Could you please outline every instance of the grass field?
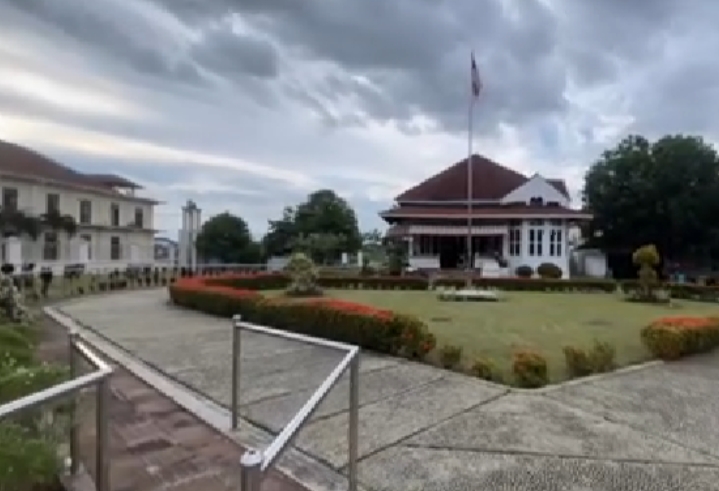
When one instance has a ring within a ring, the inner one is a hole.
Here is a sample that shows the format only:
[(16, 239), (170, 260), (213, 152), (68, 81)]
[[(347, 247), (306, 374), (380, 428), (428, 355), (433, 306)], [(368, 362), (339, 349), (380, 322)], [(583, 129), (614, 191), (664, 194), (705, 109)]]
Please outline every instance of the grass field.
[(438, 339), (438, 344), (448, 343), (462, 347), (465, 364), (480, 356), (492, 359), (505, 375), (509, 373), (511, 353), (519, 348), (533, 348), (542, 352), (548, 360), (551, 380), (555, 382), (566, 379), (562, 346), (591, 347), (594, 340), (609, 342), (616, 348), (617, 363), (622, 366), (645, 361), (650, 357), (641, 344), (639, 331), (652, 320), (662, 316), (685, 315), (715, 315), (719, 313), (719, 304), (679, 301), (666, 306), (650, 305), (626, 302), (614, 294), (506, 292), (502, 302), (440, 302), (435, 292), (423, 291), (326, 290), (326, 296), (357, 302), (417, 316), (425, 322)]

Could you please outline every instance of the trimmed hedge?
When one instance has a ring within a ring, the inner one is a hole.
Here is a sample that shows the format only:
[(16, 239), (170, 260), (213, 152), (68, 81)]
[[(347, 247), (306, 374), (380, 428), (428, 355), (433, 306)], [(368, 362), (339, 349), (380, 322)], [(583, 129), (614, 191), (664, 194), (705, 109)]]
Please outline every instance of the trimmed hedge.
[[(612, 293), (620, 286), (626, 293), (638, 289), (638, 282), (634, 280), (618, 281), (602, 279), (585, 279), (569, 280), (542, 278), (516, 278), (473, 278), (473, 285), (482, 288), (495, 288), (508, 291), (566, 292), (589, 291)], [(330, 276), (322, 276), (316, 281), (319, 287), (333, 289), (426, 290), (430, 287), (430, 282), (427, 278), (419, 277)], [(215, 277), (207, 279), (207, 284), (215, 286), (229, 286), (237, 289), (258, 290), (278, 290), (288, 288), (290, 281), (289, 276), (279, 274), (268, 274), (246, 275), (234, 277)], [(668, 289), (672, 298), (705, 301), (719, 301), (719, 286), (707, 286), (692, 284), (678, 284), (666, 283), (659, 288)], [(466, 284), (465, 278), (438, 278), (431, 283), (436, 287), (445, 287), (464, 288)]]
[(719, 347), (719, 318), (691, 317), (667, 317), (656, 320), (641, 330), (641, 338), (645, 346), (655, 357), (666, 360), (675, 360), (688, 355), (707, 352)]
[(416, 359), (421, 359), (436, 346), (435, 338), (418, 318), (351, 302), (332, 299), (324, 299), (297, 301), (290, 299), (268, 299), (250, 288), (261, 289), (279, 288), (287, 278), (280, 275), (257, 275), (224, 279), (190, 278), (181, 279), (169, 287), (171, 300), (177, 305), (224, 317), (239, 314), (248, 322), (271, 326), (275, 328), (356, 345), (369, 350)]

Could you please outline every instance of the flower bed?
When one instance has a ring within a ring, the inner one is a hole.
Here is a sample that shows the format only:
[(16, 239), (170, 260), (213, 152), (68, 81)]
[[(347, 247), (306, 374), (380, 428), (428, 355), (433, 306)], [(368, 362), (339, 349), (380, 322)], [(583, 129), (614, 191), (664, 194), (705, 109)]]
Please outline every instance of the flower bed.
[[(434, 336), (429, 333), (425, 324), (415, 317), (402, 315), (365, 305), (333, 299), (322, 299), (299, 301), (288, 299), (267, 299), (255, 290), (245, 289), (249, 286), (254, 286), (258, 289), (281, 284), (281, 275), (259, 275), (228, 278), (222, 280), (202, 278), (184, 278), (169, 287), (171, 299), (175, 304), (212, 314), (227, 317), (240, 313), (245, 321), (271, 326), (275, 328), (357, 345), (377, 352), (416, 358), (421, 358), (434, 348), (435, 343)], [(227, 285), (242, 285), (243, 289)]]
[[(473, 287), (481, 289), (496, 289), (508, 291), (565, 292), (602, 292), (611, 293), (616, 291), (618, 287), (627, 293), (636, 290), (638, 286), (637, 280), (618, 281), (602, 279), (584, 279), (572, 280), (529, 278), (476, 278), (472, 280)], [(317, 285), (323, 288), (334, 289), (422, 290), (427, 290), (431, 285), (435, 287), (463, 289), (466, 285), (466, 280), (461, 278), (442, 278), (432, 282), (424, 277), (322, 276), (317, 279)], [(286, 289), (290, 282), (290, 278), (282, 274), (260, 274), (229, 277), (215, 277), (208, 279), (208, 284), (212, 285), (254, 290), (267, 290)], [(657, 286), (668, 291), (672, 298), (702, 301), (719, 302), (719, 287), (690, 284), (680, 284), (666, 283)]]
[[(376, 308), (366, 304), (331, 298), (319, 298), (299, 300), (285, 297), (265, 297), (261, 290), (277, 290), (289, 285), (289, 278), (281, 274), (254, 274), (238, 276), (181, 278), (170, 287), (170, 295), (173, 302), (181, 306), (228, 318), (239, 313), (247, 321), (281, 329), (357, 345), (373, 351), (416, 359), (423, 359), (436, 348), (436, 340), (422, 320), (416, 317), (398, 314), (389, 310)], [(719, 346), (719, 319), (700, 317), (669, 317), (656, 320), (642, 330), (641, 340), (653, 357), (670, 360), (696, 353), (704, 352)], [(567, 374), (570, 378), (613, 370), (616, 366), (614, 361), (615, 349), (612, 345), (595, 340), (595, 346), (564, 347)], [(376, 285), (414, 290), (421, 278), (350, 278), (344, 277), (322, 282), (335, 288), (366, 288)], [(532, 369), (529, 378), (524, 356), (514, 359), (511, 368), (515, 384), (526, 387), (543, 385), (549, 381), (540, 365), (547, 362), (540, 351), (532, 354)], [(529, 284), (556, 284), (555, 280), (520, 280), (510, 280), (512, 285)], [(466, 371), (465, 360), (450, 364), (454, 370)], [(587, 367), (576, 367), (577, 355), (587, 358)], [(446, 345), (429, 357), (436, 363), (438, 354), (447, 350)], [(497, 381), (497, 377), (481, 369), (482, 376)], [(590, 284), (608, 284), (608, 281)], [(689, 285), (680, 285), (687, 291)]]
[(707, 352), (719, 346), (719, 318), (695, 317), (667, 317), (656, 320), (644, 328), (641, 333), (642, 341), (653, 356), (667, 360), (674, 360), (689, 355)]

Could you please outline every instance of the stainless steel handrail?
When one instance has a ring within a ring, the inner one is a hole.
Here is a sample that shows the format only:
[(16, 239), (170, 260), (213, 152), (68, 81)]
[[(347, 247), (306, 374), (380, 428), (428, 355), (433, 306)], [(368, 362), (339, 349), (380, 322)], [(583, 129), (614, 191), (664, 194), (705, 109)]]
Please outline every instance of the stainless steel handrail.
[[(27, 411), (41, 405), (54, 401), (63, 397), (72, 396), (71, 413), (70, 448), (70, 471), (72, 476), (76, 476), (80, 469), (79, 446), (79, 427), (77, 423), (76, 413), (77, 395), (81, 390), (94, 385), (97, 386), (96, 430), (97, 434), (95, 481), (97, 491), (110, 491), (109, 464), (108, 412), (109, 398), (109, 379), (114, 369), (103, 361), (90, 347), (87, 341), (78, 332), (72, 331), (69, 334), (70, 368), (72, 378), (65, 382), (10, 402), (0, 406), (0, 421), (14, 414)], [(78, 354), (95, 368), (94, 372), (79, 376)], [(46, 311), (49, 316), (57, 320), (52, 314)]]
[(280, 330), (243, 322), (240, 315), (234, 315), (232, 321), (233, 328), (231, 425), (233, 429), (237, 429), (239, 421), (239, 402), (241, 365), (240, 361), (241, 349), (241, 329), (282, 338), (330, 348), (346, 352), (346, 354), (337, 366), (284, 428), (264, 450), (247, 450), (241, 458), (240, 491), (259, 491), (264, 477), (292, 442), (302, 428), (343, 375), (349, 369), (350, 375), (349, 400), (348, 457), (348, 478), (350, 491), (358, 491), (358, 443), (360, 347)]

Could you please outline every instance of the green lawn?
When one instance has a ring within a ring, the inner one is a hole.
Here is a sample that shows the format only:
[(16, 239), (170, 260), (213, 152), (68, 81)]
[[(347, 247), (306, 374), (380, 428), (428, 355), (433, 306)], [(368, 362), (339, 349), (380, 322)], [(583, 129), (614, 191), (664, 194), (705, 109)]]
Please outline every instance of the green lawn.
[(649, 356), (640, 342), (639, 331), (654, 318), (673, 315), (716, 315), (719, 311), (719, 305), (686, 301), (676, 301), (670, 306), (662, 306), (630, 303), (613, 294), (589, 293), (552, 293), (504, 292), (505, 301), (497, 302), (440, 302), (435, 292), (386, 291), (376, 290), (326, 290), (325, 295), (414, 315), (423, 320), (437, 337), (439, 344), (449, 343), (463, 347), (463, 355), (466, 363), (479, 356), (491, 358), (504, 373), (508, 374), (511, 354), (516, 348), (533, 348), (542, 352), (548, 360), (552, 382), (566, 379), (562, 346), (590, 347), (595, 339), (610, 343), (616, 348), (618, 365), (627, 365), (647, 360)]

